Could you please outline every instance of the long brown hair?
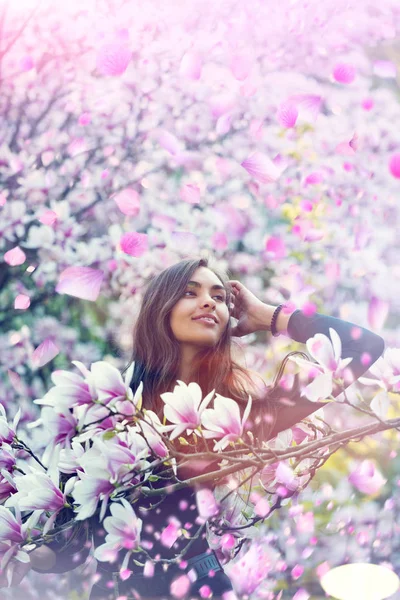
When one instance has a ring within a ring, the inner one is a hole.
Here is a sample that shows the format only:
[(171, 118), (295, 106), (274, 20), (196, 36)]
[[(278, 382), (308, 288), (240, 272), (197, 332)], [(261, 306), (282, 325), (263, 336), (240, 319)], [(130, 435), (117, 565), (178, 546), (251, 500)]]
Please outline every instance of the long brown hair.
[[(180, 344), (174, 337), (170, 324), (170, 313), (184, 292), (194, 272), (200, 267), (206, 267), (213, 271), (227, 289), (226, 302), (230, 307), (232, 294), (229, 282), (229, 273), (211, 266), (211, 259), (203, 258), (180, 260), (151, 279), (145, 291), (139, 313), (133, 331), (133, 350), (131, 360), (124, 373), (134, 361), (135, 365), (130, 388), (135, 392), (141, 380), (143, 384), (143, 408), (153, 410), (162, 421), (164, 403), (160, 397), (161, 393), (171, 390), (177, 379), (180, 365)], [(232, 345), (238, 343), (231, 337), (231, 325), (229, 320), (226, 328), (217, 344), (199, 353), (194, 364), (193, 379), (199, 384), (204, 396), (213, 390), (222, 395), (234, 399), (243, 411), (248, 401), (248, 390), (252, 385), (252, 379), (248, 370), (237, 362), (232, 356)], [(251, 415), (251, 421), (262, 429), (262, 438), (267, 439), (276, 421), (278, 406), (276, 398), (267, 394), (260, 398), (254, 397), (252, 393), (253, 404)], [(275, 383), (270, 387), (271, 392), (279, 382), (276, 377)]]

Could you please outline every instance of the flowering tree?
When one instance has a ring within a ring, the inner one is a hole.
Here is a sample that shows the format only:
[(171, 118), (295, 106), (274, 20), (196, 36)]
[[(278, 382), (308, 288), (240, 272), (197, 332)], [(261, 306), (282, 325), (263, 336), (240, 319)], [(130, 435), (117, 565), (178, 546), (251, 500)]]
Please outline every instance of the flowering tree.
[[(294, 491), (306, 488), (315, 467), (348, 441), (397, 427), (397, 394), (399, 390), (397, 259), (398, 252), (396, 195), (400, 174), (398, 141), (392, 124), (399, 119), (396, 41), (400, 12), (395, 2), (365, 2), (363, 10), (349, 2), (252, 2), (247, 8), (235, 2), (159, 6), (148, 1), (135, 11), (130, 2), (114, 0), (53, 9), (51, 2), (0, 4), (1, 128), (0, 162), (1, 210), (0, 318), (2, 325), (0, 360), (7, 375), (1, 379), (1, 459), (2, 547), (5, 574), (27, 556), (18, 547), (51, 532), (59, 511), (68, 503), (85, 519), (79, 500), (90, 484), (83, 453), (65, 473), (66, 452), (72, 462), (93, 434), (99, 459), (105, 461), (103, 444), (126, 445), (125, 409), (133, 419), (137, 406), (117, 372), (130, 345), (130, 330), (141, 301), (143, 284), (161, 268), (192, 252), (213, 251), (223, 267), (228, 267), (265, 301), (275, 303), (289, 298), (309, 314), (317, 310), (366, 324), (383, 334), (389, 347), (362, 383), (363, 405), (357, 383), (346, 392), (348, 401), (359, 408), (350, 432), (341, 433), (343, 404), (332, 403), (308, 423), (264, 448), (261, 463), (248, 456), (249, 476), (256, 467), (273, 478), (269, 484)], [(114, 501), (115, 486), (136, 485), (134, 477), (147, 477), (162, 448), (178, 463), (181, 458), (172, 443), (185, 430), (172, 420), (174, 439), (155, 422), (152, 456), (139, 428), (130, 434), (136, 449), (129, 449), (130, 475), (116, 461), (113, 481), (107, 481), (90, 506)], [(57, 388), (64, 376), (84, 387), (104, 368), (104, 359), (121, 398), (71, 397), (59, 404), (49, 388), (51, 379)], [(274, 338), (267, 347), (261, 336), (251, 336), (243, 344), (251, 365), (272, 376), (282, 352), (298, 347)], [(253, 443), (238, 420), (229, 440), (217, 436), (213, 452), (221, 453), (224, 473), (235, 475), (241, 454), (251, 453)], [(218, 429), (218, 414), (229, 401), (216, 397), (213, 409), (205, 407), (194, 424), (212, 439)], [(319, 375), (306, 391), (310, 400), (323, 390), (329, 398), (332, 373), (310, 344), (307, 349), (320, 366)], [(264, 495), (254, 501), (256, 519), (266, 513)], [(45, 454), (42, 426), (56, 431)], [(122, 429), (104, 442), (101, 436), (119, 422)], [(72, 364), (80, 365), (80, 374), (58, 375)], [(377, 473), (368, 462), (362, 476), (368, 482)], [(225, 456), (229, 443), (243, 442), (229, 458)], [(367, 410), (374, 423), (360, 421), (362, 410)], [(39, 414), (36, 399), (50, 399)], [(337, 360), (341, 358), (329, 340), (324, 340)], [(26, 499), (27, 491), (35, 496), (36, 509)], [(269, 466), (280, 463), (279, 480)], [(11, 494), (17, 504), (11, 511), (7, 502)], [(91, 418), (106, 424), (89, 428)], [(319, 458), (305, 464), (315, 449)], [(30, 427), (41, 416), (40, 426)], [(229, 553), (230, 537), (224, 539)]]

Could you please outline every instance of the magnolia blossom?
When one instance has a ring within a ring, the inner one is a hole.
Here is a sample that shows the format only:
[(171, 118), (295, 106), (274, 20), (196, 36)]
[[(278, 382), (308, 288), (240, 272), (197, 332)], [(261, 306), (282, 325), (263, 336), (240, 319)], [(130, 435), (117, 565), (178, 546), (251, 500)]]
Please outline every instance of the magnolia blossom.
[(3, 506), (0, 506), (0, 542), (9, 541), (19, 543), (23, 541), (22, 528), (21, 522), (16, 519), (12, 512)]
[(3, 443), (1, 448), (0, 459), (0, 472), (3, 468), (11, 472), (16, 463), (16, 458), (13, 449), (9, 444)]
[(175, 386), (174, 391), (161, 394), (161, 397), (165, 404), (164, 409), (164, 415), (170, 422), (176, 424), (164, 427), (164, 431), (172, 431), (170, 438), (172, 440), (179, 436), (186, 430), (188, 436), (200, 425), (202, 413), (211, 400), (215, 390), (212, 390), (201, 402), (202, 392), (200, 386), (194, 382), (187, 384), (177, 379), (179, 385)]
[[(77, 512), (77, 519), (82, 520), (88, 518), (94, 514), (100, 501), (102, 502), (100, 513), (100, 521), (104, 517), (108, 502), (111, 496), (116, 490), (121, 489), (135, 479), (141, 470), (146, 468), (150, 465), (146, 460), (149, 450), (144, 440), (139, 441), (136, 446), (132, 443), (130, 449), (116, 436), (111, 440), (102, 440), (98, 438), (93, 438), (93, 447), (88, 450), (75, 460), (84, 471), (77, 471), (78, 479), (72, 492), (74, 499), (78, 505)], [(148, 470), (144, 476), (144, 482), (149, 475)]]
[(307, 340), (306, 345), (308, 351), (317, 362), (316, 364), (296, 356), (288, 358), (309, 371), (311, 369), (320, 373), (311, 383), (306, 386), (302, 393), (306, 398), (312, 402), (318, 402), (326, 398), (331, 395), (333, 387), (333, 379), (342, 377), (344, 369), (353, 361), (352, 357), (341, 359), (342, 347), (341, 340), (338, 334), (333, 328), (329, 328), (331, 340), (325, 335), (318, 333)]
[(6, 501), (5, 506), (17, 506), (22, 510), (36, 510), (40, 509), (48, 511), (57, 511), (64, 507), (66, 503), (66, 495), (58, 488), (58, 482), (53, 481), (48, 474), (37, 470), (32, 469), (32, 473), (15, 477), (14, 481), (18, 491), (14, 494)]
[(129, 439), (132, 439), (133, 435), (137, 438), (137, 434), (139, 431), (143, 433), (143, 436), (148, 443), (150, 447), (157, 456), (164, 458), (168, 455), (168, 450), (160, 435), (165, 430), (157, 414), (153, 411), (149, 410), (145, 410), (144, 419), (140, 420), (140, 425), (138, 424), (133, 427), (128, 427), (127, 435)]
[(214, 402), (214, 409), (208, 409), (204, 410), (201, 420), (202, 425), (206, 428), (203, 432), (204, 438), (222, 438), (219, 442), (214, 445), (214, 451), (223, 450), (231, 442), (237, 441), (243, 434), (243, 428), (250, 413), (252, 402), (250, 395), (242, 418), (241, 420), (239, 406), (234, 400), (222, 396), (217, 393)]
[(365, 377), (360, 377), (359, 382), (365, 385), (372, 386), (376, 385), (381, 388), (371, 402), (370, 407), (381, 419), (386, 419), (390, 404), (389, 392), (400, 392), (400, 349), (396, 348), (386, 348), (384, 354), (368, 369), (377, 379)]
[(110, 560), (110, 556), (122, 549), (133, 550), (139, 546), (142, 527), (142, 520), (137, 517), (132, 506), (126, 499), (122, 498), (120, 504), (116, 502), (112, 502), (110, 507), (111, 515), (105, 518), (103, 524), (104, 528), (107, 532), (105, 543), (96, 548), (94, 555), (96, 559), (103, 562)]
[(0, 445), (5, 442), (9, 444), (11, 443), (16, 435), (16, 431), (19, 421), (21, 414), (21, 410), (20, 408), (14, 418), (12, 427), (9, 425), (4, 407), (0, 402)]

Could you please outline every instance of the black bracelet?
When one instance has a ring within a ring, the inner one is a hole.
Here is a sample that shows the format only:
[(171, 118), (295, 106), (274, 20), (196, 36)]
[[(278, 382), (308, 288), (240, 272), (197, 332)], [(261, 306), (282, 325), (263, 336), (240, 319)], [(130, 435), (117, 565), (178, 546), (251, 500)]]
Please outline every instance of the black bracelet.
[(281, 334), (276, 330), (276, 323), (279, 313), (281, 310), (285, 305), (286, 304), (280, 304), (275, 310), (272, 317), (270, 328), (272, 334), (275, 338)]

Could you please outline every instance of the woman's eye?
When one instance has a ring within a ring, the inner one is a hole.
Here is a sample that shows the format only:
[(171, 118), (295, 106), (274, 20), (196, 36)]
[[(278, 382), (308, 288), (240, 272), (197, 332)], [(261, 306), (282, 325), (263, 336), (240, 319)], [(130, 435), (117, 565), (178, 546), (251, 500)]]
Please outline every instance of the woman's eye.
[[(215, 298), (217, 298), (222, 302), (226, 301), (225, 300), (225, 298), (221, 295), (216, 295)], [(195, 295), (195, 293), (193, 291), (189, 290), (185, 292), (184, 295), (188, 294), (192, 294)]]

